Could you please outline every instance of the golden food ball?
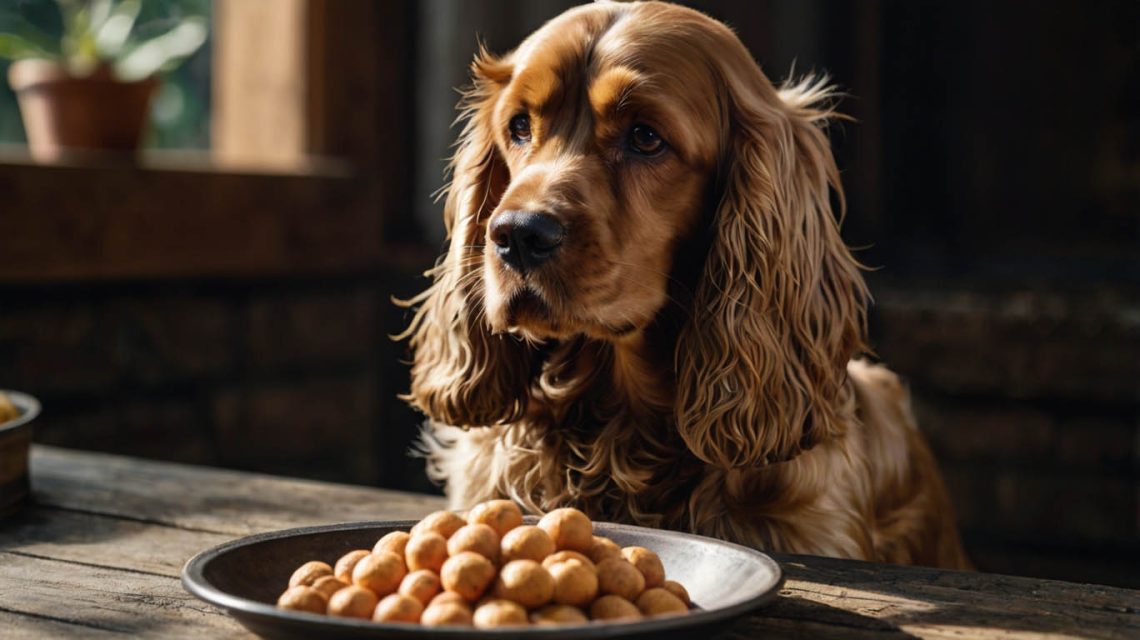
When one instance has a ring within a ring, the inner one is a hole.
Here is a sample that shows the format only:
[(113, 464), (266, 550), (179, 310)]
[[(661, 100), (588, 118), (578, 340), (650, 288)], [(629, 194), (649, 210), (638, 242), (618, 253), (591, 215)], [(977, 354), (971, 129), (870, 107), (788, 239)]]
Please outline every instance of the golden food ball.
[(475, 627), (484, 629), (511, 626), (528, 625), (528, 619), (526, 610), (516, 602), (500, 599), (491, 599), (481, 604), (474, 612), (473, 619)]
[(499, 555), (500, 536), (490, 525), (479, 523), (466, 525), (455, 532), (447, 541), (447, 552), (452, 556), (464, 551), (479, 553), (493, 562), (497, 562)]
[(403, 559), (391, 552), (383, 551), (376, 553), (371, 553), (362, 559), (355, 565), (352, 575), (352, 581), (355, 585), (369, 589), (378, 596), (385, 596), (396, 591), (407, 572)]
[(443, 602), (438, 604), (433, 603), (424, 609), (419, 622), (426, 626), (471, 626), (473, 622), (473, 616), (471, 608), (464, 602)]
[(588, 606), (597, 596), (599, 589), (599, 582), (597, 574), (591, 567), (576, 559), (572, 559), (554, 565), (549, 570), (554, 583), (554, 588), (552, 598), (555, 603), (583, 607)]
[(318, 578), (310, 587), (321, 593), (327, 600), (337, 591), (350, 585), (331, 575)]
[(692, 603), (690, 596), (685, 587), (676, 581), (670, 580), (666, 580), (663, 585), (663, 588), (670, 592), (679, 599), (687, 606), (691, 605)]
[(530, 620), (532, 624), (542, 625), (584, 624), (589, 622), (589, 619), (583, 611), (577, 607), (560, 604), (551, 604), (538, 609), (530, 614)]
[(513, 529), (523, 524), (523, 516), (519, 507), (513, 502), (509, 500), (491, 500), (477, 505), (470, 510), (467, 517), (467, 521), (472, 524), (477, 523), (486, 524), (492, 527), (500, 538)]
[(409, 570), (429, 569), (438, 573), (448, 556), (447, 539), (436, 531), (428, 531), (414, 534), (407, 544), (404, 557)]
[(352, 584), (352, 574), (356, 564), (362, 559), (372, 553), (367, 550), (355, 550), (347, 553), (337, 560), (334, 567), (334, 572), (335, 577), (348, 584)]
[(309, 586), (303, 585), (290, 586), (277, 600), (277, 606), (283, 609), (321, 614), (325, 613), (328, 599), (321, 593)]
[(415, 598), (425, 606), (441, 591), (442, 587), (439, 576), (434, 572), (428, 569), (420, 569), (408, 573), (401, 582), (398, 588), (398, 593)]
[(438, 511), (430, 514), (413, 526), (410, 533), (413, 538), (418, 534), (433, 531), (439, 534), (446, 540), (459, 529), (468, 523), (462, 516), (450, 511)]
[(656, 553), (646, 548), (638, 546), (630, 546), (622, 549), (622, 556), (640, 571), (645, 579), (645, 588), (652, 588), (661, 587), (665, 581), (665, 572), (662, 562)]
[(293, 573), (289, 581), (289, 587), (300, 586), (310, 586), (318, 579), (325, 576), (333, 576), (333, 570), (331, 566), (324, 562), (316, 561), (311, 561), (304, 564)]
[(618, 558), (611, 558), (601, 562), (597, 566), (597, 573), (600, 593), (617, 595), (631, 602), (637, 598), (645, 588), (645, 579), (641, 572), (626, 560)]
[(493, 593), (495, 597), (513, 601), (527, 608), (534, 608), (545, 604), (551, 600), (555, 586), (553, 576), (540, 564), (532, 560), (515, 560), (503, 565), (495, 582)]
[(407, 543), (411, 536), (409, 533), (401, 531), (393, 531), (383, 536), (377, 541), (372, 550), (373, 552), (388, 551), (404, 558)]
[(559, 508), (548, 513), (540, 519), (537, 526), (545, 530), (554, 542), (557, 550), (589, 551), (593, 544), (592, 523), (585, 513), (573, 508)]
[(555, 551), (555, 544), (545, 530), (533, 525), (524, 525), (513, 528), (502, 538), (500, 548), (500, 559), (504, 564), (514, 560), (526, 559), (540, 562)]
[(617, 595), (606, 595), (599, 598), (592, 603), (589, 610), (590, 618), (594, 620), (629, 620), (642, 618), (641, 613), (633, 603)]
[(472, 552), (462, 552), (445, 560), (440, 575), (442, 584), (445, 590), (455, 592), (470, 602), (479, 598), (495, 578), (495, 567), (485, 556)]
[(549, 570), (553, 565), (570, 560), (576, 560), (587, 566), (592, 571), (596, 571), (596, 567), (595, 563), (582, 553), (576, 551), (564, 550), (556, 552), (545, 558), (542, 562), (543, 566)]
[(372, 620), (379, 622), (395, 622), (418, 623), (425, 607), (418, 599), (393, 592), (381, 599), (374, 609)]
[(7, 395), (0, 391), (0, 424), (13, 420), (19, 417), (21, 413), (11, 401)]
[(621, 547), (608, 538), (593, 535), (592, 544), (589, 550), (584, 552), (596, 565), (609, 558), (622, 558)]
[(336, 616), (370, 619), (378, 602), (378, 597), (371, 590), (355, 585), (350, 585), (334, 593), (328, 602), (328, 614)]
[(688, 612), (688, 608), (682, 600), (665, 589), (659, 587), (646, 589), (637, 599), (635, 605), (644, 616), (659, 616), (684, 614)]

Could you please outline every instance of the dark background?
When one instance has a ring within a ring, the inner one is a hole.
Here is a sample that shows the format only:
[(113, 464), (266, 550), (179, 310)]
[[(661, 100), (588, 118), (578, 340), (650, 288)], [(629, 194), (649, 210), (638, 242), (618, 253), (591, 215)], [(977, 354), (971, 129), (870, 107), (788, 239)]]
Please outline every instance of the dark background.
[[(870, 271), (872, 341), (878, 356), (906, 378), (956, 504), (967, 549), (981, 570), (1140, 587), (1140, 62), (1138, 2), (768, 1), (688, 3), (732, 24), (771, 78), (783, 80), (791, 69), (826, 71), (848, 94), (841, 108), (858, 119), (831, 131), (850, 206), (844, 235)], [(42, 443), (414, 490), (431, 490), (419, 462), (406, 455), (420, 419), (395, 397), (408, 386), (404, 347), (389, 340), (408, 320), (388, 299), (412, 294), (427, 284), (419, 275), (442, 249), (440, 211), (429, 195), (441, 185), (456, 94), (479, 34), (494, 51), (505, 51), (571, 3), (546, 0), (360, 2), (313, 0), (326, 20), (328, 55), (344, 57), (311, 86), (332, 92), (323, 116), (336, 126), (311, 151), (343, 161), (348, 173), (336, 177), (155, 167), (37, 166), (18, 158), (0, 157), (0, 388), (31, 391), (46, 405), (35, 439)], [(257, 253), (266, 235), (280, 236), (285, 256)], [(206, 216), (210, 232), (185, 233)]]

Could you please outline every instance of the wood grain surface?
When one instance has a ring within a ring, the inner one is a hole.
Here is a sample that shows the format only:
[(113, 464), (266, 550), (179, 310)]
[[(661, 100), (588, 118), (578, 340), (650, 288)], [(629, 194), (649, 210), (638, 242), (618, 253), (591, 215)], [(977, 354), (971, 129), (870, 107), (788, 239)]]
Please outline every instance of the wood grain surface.
[[(179, 583), (180, 568), (192, 554), (235, 537), (280, 528), (348, 521), (418, 518), (445, 505), (438, 497), (283, 478), (35, 446), (32, 457), (33, 503), (20, 513), (0, 521), (0, 633), (5, 638), (111, 637), (116, 636), (246, 638), (253, 637), (225, 614), (187, 594)], [(810, 557), (777, 555), (789, 579), (775, 604), (737, 624), (725, 638), (1022, 638), (1051, 637), (1140, 638), (1140, 591), (979, 573), (957, 572)]]

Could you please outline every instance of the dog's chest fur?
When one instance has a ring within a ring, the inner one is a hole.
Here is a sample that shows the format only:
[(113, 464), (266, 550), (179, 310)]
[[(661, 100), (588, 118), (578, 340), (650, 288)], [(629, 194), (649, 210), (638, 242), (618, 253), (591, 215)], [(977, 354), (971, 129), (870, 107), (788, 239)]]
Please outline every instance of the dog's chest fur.
[(719, 469), (701, 462), (690, 453), (673, 425), (671, 376), (668, 363), (652, 362), (640, 355), (644, 350), (583, 341), (561, 345), (548, 354), (542, 372), (533, 380), (526, 416), (516, 423), (465, 430), (429, 422), (423, 441), (431, 477), (444, 483), (452, 508), (463, 509), (490, 498), (510, 497), (536, 513), (562, 506), (576, 506), (596, 519), (696, 532), (761, 548), (852, 557), (871, 556), (869, 488), (853, 481), (865, 459), (859, 441), (824, 443), (795, 460), (763, 468), (740, 471)]

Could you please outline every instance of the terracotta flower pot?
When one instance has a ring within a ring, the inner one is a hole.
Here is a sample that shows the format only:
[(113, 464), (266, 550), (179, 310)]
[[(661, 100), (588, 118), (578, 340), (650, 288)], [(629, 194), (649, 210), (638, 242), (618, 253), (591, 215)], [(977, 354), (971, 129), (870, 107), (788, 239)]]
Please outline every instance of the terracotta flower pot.
[(153, 77), (134, 82), (122, 82), (113, 77), (110, 69), (103, 67), (87, 77), (74, 77), (56, 62), (29, 59), (13, 63), (9, 69), (9, 82), (17, 97), (24, 123), (31, 154), (36, 161), (48, 162), (55, 161), (77, 150), (107, 150), (131, 155), (138, 148), (147, 119), (151, 98), (158, 84), (157, 78)]

